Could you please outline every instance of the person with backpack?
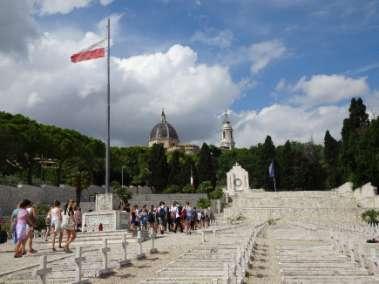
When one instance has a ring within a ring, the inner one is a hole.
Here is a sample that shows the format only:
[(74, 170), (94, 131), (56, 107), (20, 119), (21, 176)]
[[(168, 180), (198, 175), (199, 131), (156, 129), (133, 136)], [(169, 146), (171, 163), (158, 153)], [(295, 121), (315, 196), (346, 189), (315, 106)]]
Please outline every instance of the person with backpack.
[(158, 216), (158, 221), (161, 234), (163, 235), (164, 233), (165, 228), (166, 224), (166, 214), (165, 203), (162, 201), (160, 201), (157, 214)]
[(148, 213), (148, 218), (147, 216), (149, 226), (150, 228), (151, 233), (155, 233), (157, 232), (156, 223), (156, 212), (154, 206), (155, 205), (151, 205), (150, 209)]

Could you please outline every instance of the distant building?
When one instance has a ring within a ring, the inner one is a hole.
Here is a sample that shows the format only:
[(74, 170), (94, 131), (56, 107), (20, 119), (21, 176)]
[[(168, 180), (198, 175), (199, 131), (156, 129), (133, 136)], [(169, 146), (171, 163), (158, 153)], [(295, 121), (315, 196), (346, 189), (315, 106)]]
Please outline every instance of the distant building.
[(155, 125), (150, 133), (148, 146), (151, 147), (155, 144), (162, 144), (167, 151), (171, 152), (176, 150), (184, 152), (187, 154), (191, 154), (195, 153), (199, 151), (199, 147), (197, 145), (189, 144), (180, 144), (179, 137), (175, 128), (171, 124), (167, 122), (166, 116), (163, 109), (161, 115), (161, 122)]
[(233, 134), (233, 129), (230, 122), (227, 111), (225, 112), (222, 126), (220, 138), (220, 148), (223, 149), (228, 149), (230, 150), (234, 148), (235, 144)]

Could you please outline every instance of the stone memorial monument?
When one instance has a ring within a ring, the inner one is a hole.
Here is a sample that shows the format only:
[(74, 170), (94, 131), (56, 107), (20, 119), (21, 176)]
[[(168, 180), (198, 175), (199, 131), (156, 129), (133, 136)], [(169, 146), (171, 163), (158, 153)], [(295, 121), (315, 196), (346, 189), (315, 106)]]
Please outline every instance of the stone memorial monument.
[(227, 186), (225, 190), (225, 194), (228, 196), (233, 196), (239, 193), (245, 192), (251, 190), (249, 186), (249, 177), (248, 172), (244, 169), (237, 163), (236, 163), (228, 173), (227, 171)]
[(129, 215), (126, 211), (114, 210), (116, 207), (116, 201), (115, 196), (111, 193), (106, 193), (104, 194), (96, 194), (96, 210), (93, 212), (88, 212), (83, 214), (83, 229), (89, 232), (95, 231), (99, 231), (100, 223), (102, 226), (102, 231), (113, 231), (121, 229), (127, 229), (129, 222)]

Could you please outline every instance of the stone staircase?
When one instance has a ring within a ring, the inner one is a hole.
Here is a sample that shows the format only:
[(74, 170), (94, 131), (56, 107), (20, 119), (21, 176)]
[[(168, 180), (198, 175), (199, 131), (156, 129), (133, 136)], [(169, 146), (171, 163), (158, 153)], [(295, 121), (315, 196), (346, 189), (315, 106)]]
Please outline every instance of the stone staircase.
[[(156, 284), (179, 283), (187, 284), (194, 283), (204, 284), (219, 283), (242, 283), (245, 276), (245, 267), (247, 264), (244, 259), (240, 264), (241, 249), (250, 248), (247, 250), (252, 251), (252, 242), (249, 242), (251, 226), (246, 224), (242, 224), (216, 231), (218, 233), (208, 234), (204, 242), (198, 247), (188, 250), (183, 254), (168, 264), (156, 273), (155, 277), (150, 278), (142, 282), (145, 284)], [(256, 227), (257, 234), (263, 227)], [(224, 282), (226, 281), (235, 281), (233, 282)]]
[[(306, 284), (310, 283), (315, 284), (321, 283), (325, 284), (334, 283), (364, 284), (379, 283), (379, 279), (369, 273), (367, 269), (359, 265), (348, 257), (337, 252), (334, 248), (329, 236), (323, 232), (309, 231), (300, 227), (286, 223), (282, 223), (269, 227), (265, 237), (274, 254), (268, 262), (275, 262), (278, 268), (280, 279), (279, 283), (294, 284)], [(253, 261), (252, 271), (259, 268), (257, 261)], [(249, 283), (270, 283), (268, 282), (250, 281)], [(261, 275), (262, 279), (265, 275)], [(270, 276), (266, 275), (266, 279)]]
[(289, 221), (306, 222), (333, 223), (361, 222), (360, 214), (362, 213), (362, 209), (358, 208), (357, 204), (352, 194), (348, 195), (343, 195), (333, 191), (304, 191), (282, 192), (268, 192), (253, 191), (240, 194), (234, 197), (232, 203), (228, 207), (224, 209), (223, 218), (231, 220), (240, 214), (258, 223), (263, 222), (269, 219), (280, 219)]

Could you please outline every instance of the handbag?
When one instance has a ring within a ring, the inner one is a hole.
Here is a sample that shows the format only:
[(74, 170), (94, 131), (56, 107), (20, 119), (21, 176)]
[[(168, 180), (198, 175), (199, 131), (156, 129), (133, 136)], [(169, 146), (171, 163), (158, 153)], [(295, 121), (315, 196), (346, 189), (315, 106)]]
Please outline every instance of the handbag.
[(69, 215), (67, 214), (63, 214), (62, 217), (62, 225), (61, 223), (62, 228), (64, 228), (68, 226), (69, 220)]

